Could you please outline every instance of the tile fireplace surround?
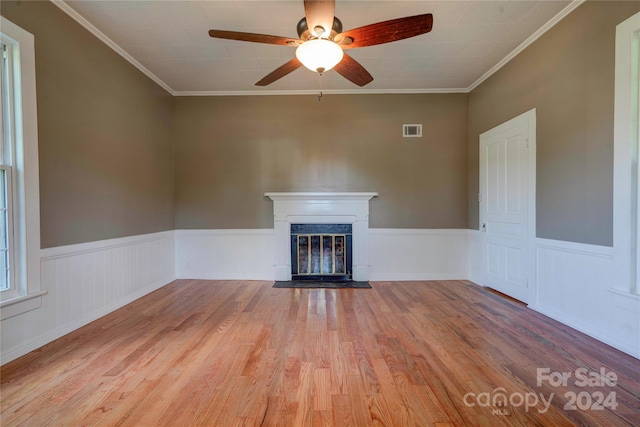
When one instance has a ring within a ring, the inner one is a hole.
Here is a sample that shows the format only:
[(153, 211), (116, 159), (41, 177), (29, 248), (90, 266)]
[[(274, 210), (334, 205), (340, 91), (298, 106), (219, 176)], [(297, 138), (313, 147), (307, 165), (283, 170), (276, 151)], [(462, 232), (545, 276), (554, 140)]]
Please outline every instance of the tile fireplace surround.
[(370, 272), (368, 239), (369, 235), (369, 200), (379, 194), (375, 192), (269, 192), (264, 194), (273, 200), (274, 212), (275, 250), (275, 281), (291, 281), (291, 266), (290, 233), (291, 224), (353, 224), (353, 281), (368, 281)]

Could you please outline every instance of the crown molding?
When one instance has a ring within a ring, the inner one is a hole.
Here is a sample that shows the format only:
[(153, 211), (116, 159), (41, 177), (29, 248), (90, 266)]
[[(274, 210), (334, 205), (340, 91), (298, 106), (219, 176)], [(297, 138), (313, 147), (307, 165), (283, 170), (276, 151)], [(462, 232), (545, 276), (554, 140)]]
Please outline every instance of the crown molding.
[(266, 95), (270, 96), (279, 95), (351, 95), (355, 94), (359, 95), (376, 94), (428, 94), (451, 93), (467, 93), (467, 88), (440, 88), (438, 89), (361, 89), (317, 90), (279, 90), (231, 91), (175, 91), (174, 96), (255, 96)]
[(472, 91), (504, 66), (523, 51), (529, 46), (563, 19), (579, 6), (587, 0), (574, 0), (551, 19), (499, 62), (469, 86), (466, 90), (468, 93)]
[(56, 6), (81, 25), (100, 40), (147, 76), (170, 94), (175, 96), (175, 91), (167, 84), (129, 54), (116, 43), (103, 33), (76, 11), (62, 0), (49, 0)]
[(49, 0), (55, 5), (129, 62), (173, 96), (249, 96), (272, 95), (303, 95), (380, 94), (427, 94), (450, 93), (469, 93), (498, 71), (514, 58), (578, 7), (587, 0), (574, 0), (499, 62), (469, 86), (465, 88), (405, 89), (356, 89), (334, 90), (261, 90), (239, 91), (175, 91), (166, 83), (153, 73), (87, 20), (62, 0)]

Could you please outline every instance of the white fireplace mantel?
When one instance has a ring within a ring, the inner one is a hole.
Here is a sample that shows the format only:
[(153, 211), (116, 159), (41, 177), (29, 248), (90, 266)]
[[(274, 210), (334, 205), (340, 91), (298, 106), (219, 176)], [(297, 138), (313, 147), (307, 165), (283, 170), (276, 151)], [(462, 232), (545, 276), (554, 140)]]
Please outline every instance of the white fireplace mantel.
[(290, 234), (291, 224), (352, 224), (353, 240), (352, 266), (353, 272), (353, 279), (357, 281), (369, 281), (369, 255), (368, 246), (369, 224), (369, 200), (379, 194), (375, 192), (270, 192), (264, 194), (273, 200), (274, 207), (275, 253), (275, 279), (279, 281), (286, 281), (291, 280), (291, 261)]

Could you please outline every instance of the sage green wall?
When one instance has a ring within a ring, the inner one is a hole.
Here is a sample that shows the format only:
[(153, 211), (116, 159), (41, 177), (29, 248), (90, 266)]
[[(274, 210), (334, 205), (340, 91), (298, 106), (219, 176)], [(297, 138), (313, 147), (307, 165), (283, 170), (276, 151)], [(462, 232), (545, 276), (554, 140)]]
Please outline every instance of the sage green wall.
[[(416, 94), (412, 95), (325, 95), (320, 103), (314, 95), (303, 96), (176, 97), (174, 101), (174, 139), (176, 154), (176, 229), (273, 228), (272, 202), (262, 194), (271, 191), (378, 191), (379, 197), (371, 201), (370, 226), (378, 228), (467, 228), (467, 94)], [(424, 138), (402, 138), (402, 123), (423, 123)]]
[(3, 16), (33, 34), (35, 39), (40, 175), (41, 244), (43, 248), (174, 229), (173, 207), (174, 167), (173, 147), (171, 139), (172, 97), (156, 84), (48, 1), (29, 1), (19, 2), (2, 0), (0, 10)]
[(613, 208), (613, 140), (615, 37), (615, 26), (640, 10), (640, 1), (593, 2), (587, 1), (471, 93), (469, 97), (469, 228), (478, 229), (478, 143), (480, 134), (532, 108), (537, 108), (537, 217), (537, 237), (608, 246), (612, 246)]

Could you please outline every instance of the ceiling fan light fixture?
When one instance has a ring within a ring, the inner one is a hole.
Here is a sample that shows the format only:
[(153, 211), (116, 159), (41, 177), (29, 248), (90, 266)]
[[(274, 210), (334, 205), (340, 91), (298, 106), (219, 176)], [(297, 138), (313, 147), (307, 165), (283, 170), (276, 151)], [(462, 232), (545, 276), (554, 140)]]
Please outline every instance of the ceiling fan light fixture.
[(321, 73), (330, 70), (341, 61), (344, 55), (343, 49), (339, 45), (328, 39), (313, 39), (305, 42), (296, 49), (296, 57), (305, 67), (312, 71)]

